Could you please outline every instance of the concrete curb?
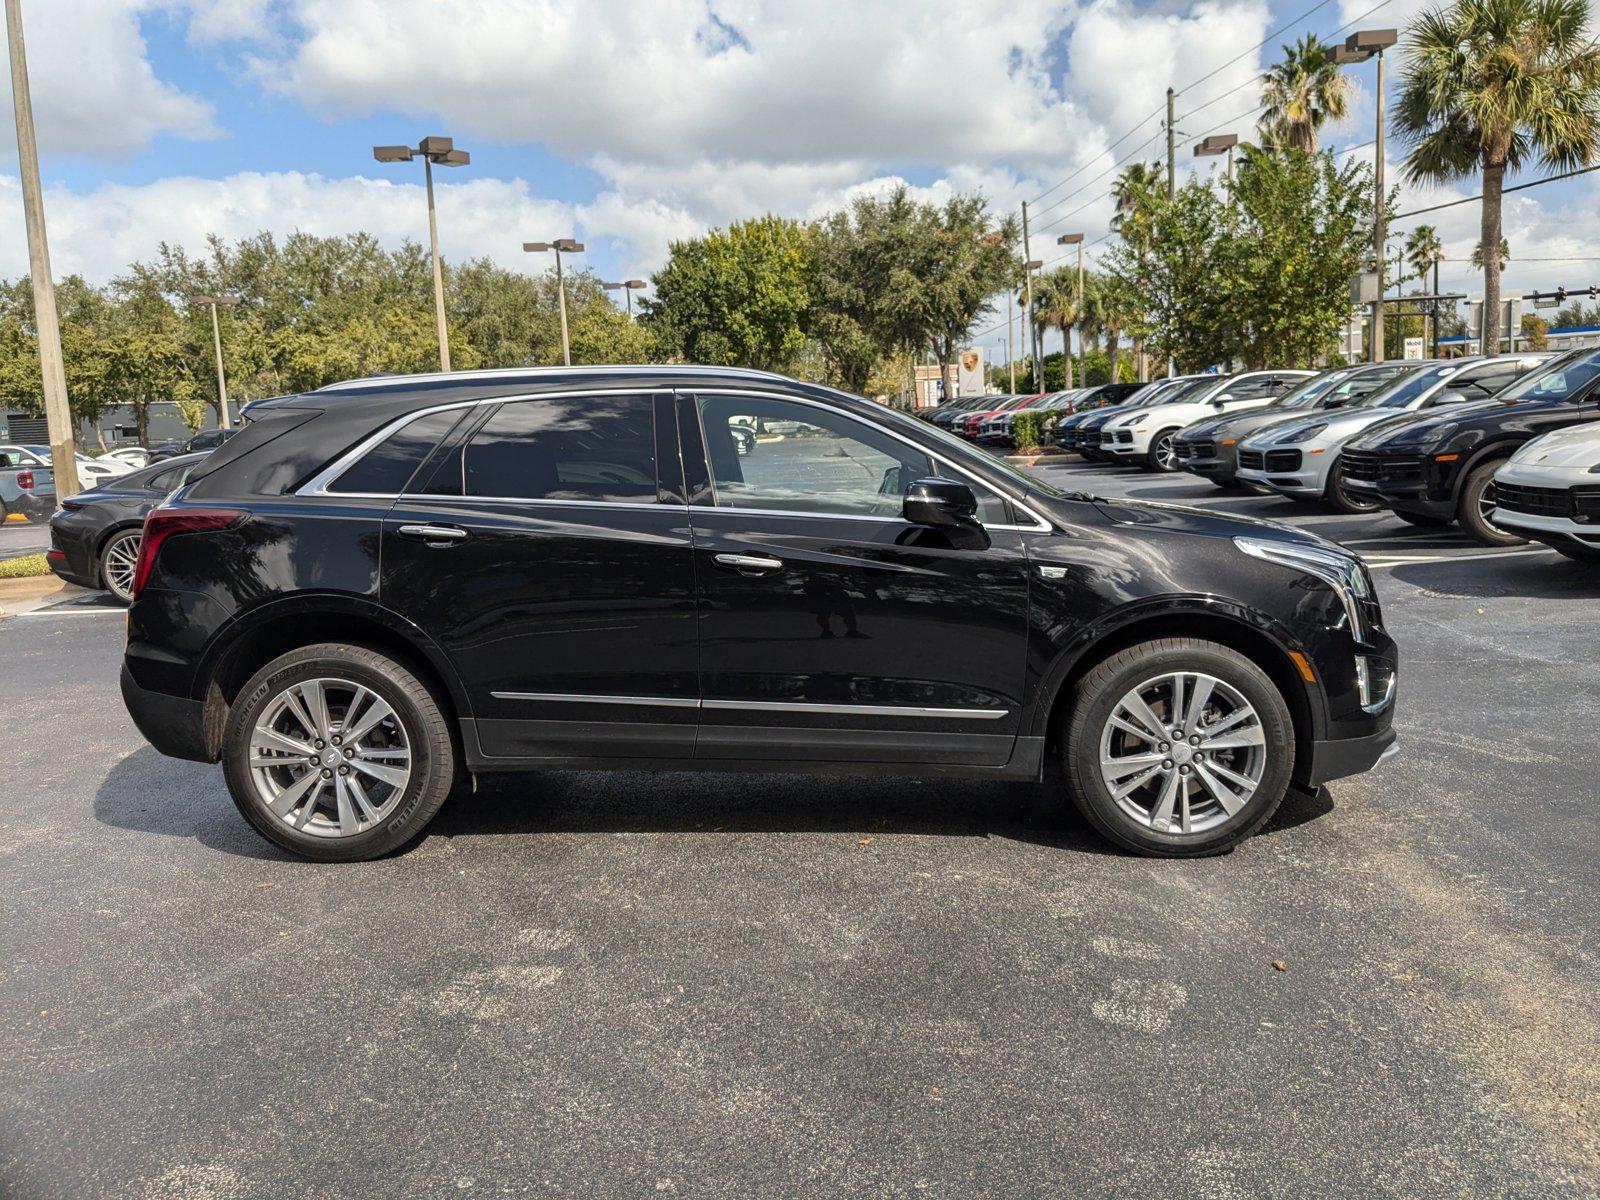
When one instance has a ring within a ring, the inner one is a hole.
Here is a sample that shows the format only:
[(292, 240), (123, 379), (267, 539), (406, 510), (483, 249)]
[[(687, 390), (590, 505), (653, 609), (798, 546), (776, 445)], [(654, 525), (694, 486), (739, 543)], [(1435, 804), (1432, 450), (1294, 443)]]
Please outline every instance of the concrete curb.
[(29, 578), (0, 580), (0, 618), (19, 615), (80, 594), (87, 594), (87, 590), (67, 583), (53, 575)]

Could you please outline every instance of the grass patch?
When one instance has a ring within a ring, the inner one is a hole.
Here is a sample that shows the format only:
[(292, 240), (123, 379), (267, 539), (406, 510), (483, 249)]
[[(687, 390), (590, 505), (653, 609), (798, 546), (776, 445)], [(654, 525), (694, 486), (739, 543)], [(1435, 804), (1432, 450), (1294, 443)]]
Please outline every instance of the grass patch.
[(50, 573), (45, 554), (39, 553), (0, 561), (0, 579), (30, 578), (43, 576)]

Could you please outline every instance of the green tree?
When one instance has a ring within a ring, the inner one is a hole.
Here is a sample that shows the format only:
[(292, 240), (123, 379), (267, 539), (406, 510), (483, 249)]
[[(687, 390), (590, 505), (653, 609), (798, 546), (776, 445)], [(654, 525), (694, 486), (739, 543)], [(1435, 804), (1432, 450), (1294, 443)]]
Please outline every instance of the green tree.
[(1275, 150), (1299, 150), (1313, 153), (1317, 150), (1319, 128), (1329, 119), (1337, 121), (1347, 117), (1351, 82), (1331, 59), (1328, 48), (1313, 34), (1282, 47), (1285, 57), (1262, 76), (1261, 102), (1265, 109), (1259, 122), (1264, 144)]
[(705, 237), (671, 244), (667, 265), (654, 275), (655, 297), (641, 301), (646, 326), (666, 354), (687, 361), (784, 371), (805, 346), (805, 322), (809, 305), (806, 233), (797, 222), (771, 214), (712, 231)]
[[(1053, 326), (1060, 329), (1065, 349), (1070, 349), (1070, 327), (1080, 320), (1083, 312), (1079, 302), (1077, 274), (1075, 269), (1060, 268), (1037, 279), (1034, 285), (1034, 322), (1041, 330)], [(1070, 388), (1074, 385), (1071, 359), (1069, 354), (1064, 360), (1062, 388)]]
[[(1502, 236), (1499, 243), (1499, 250), (1497, 271), (1503, 273), (1511, 258), (1508, 240)], [(1480, 240), (1474, 247), (1470, 257), (1471, 265), (1476, 269), (1482, 270), (1485, 266), (1484, 243)]]
[[(1401, 87), (1393, 118), (1394, 134), (1409, 149), (1404, 170), (1410, 181), (1446, 182), (1482, 173), (1481, 246), (1502, 244), (1502, 199), (1505, 171), (1534, 163), (1556, 171), (1592, 163), (1600, 149), (1600, 47), (1589, 32), (1591, 11), (1588, 0), (1459, 0), (1453, 5), (1428, 9), (1412, 23), (1405, 39)], [(1484, 262), (1484, 352), (1493, 354), (1500, 343), (1500, 263), (1495, 256)]]

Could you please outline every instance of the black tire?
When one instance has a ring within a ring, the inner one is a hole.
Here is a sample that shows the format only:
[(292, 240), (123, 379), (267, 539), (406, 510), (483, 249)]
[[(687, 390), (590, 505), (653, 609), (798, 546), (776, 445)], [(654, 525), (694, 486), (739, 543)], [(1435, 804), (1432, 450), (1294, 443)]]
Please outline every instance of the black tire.
[(106, 540), (99, 550), (98, 572), (102, 586), (114, 596), (125, 603), (132, 603), (131, 581), (132, 577), (122, 556), (128, 552), (136, 562), (143, 527), (134, 527), (118, 531)]
[[(1223, 645), (1195, 638), (1164, 638), (1137, 644), (1118, 652), (1096, 665), (1080, 680), (1059, 741), (1063, 767), (1073, 800), (1090, 824), (1115, 844), (1142, 854), (1167, 857), (1193, 857), (1223, 853), (1259, 829), (1277, 809), (1292, 779), (1296, 750), (1292, 718), (1284, 698), (1267, 674), (1247, 657)], [(1120, 808), (1100, 772), (1101, 738), (1121, 698), (1144, 682), (1173, 671), (1194, 671), (1209, 674), (1240, 693), (1257, 712), (1264, 738), (1264, 761), (1259, 783), (1242, 808), (1213, 828), (1188, 834), (1160, 832)]]
[[(222, 762), (227, 785), (237, 807), (253, 827), (267, 839), (303, 858), (325, 862), (365, 861), (392, 853), (418, 836), (433, 818), (463, 776), (446, 704), (408, 666), (377, 650), (358, 645), (331, 643), (308, 646), (285, 654), (267, 664), (244, 685), (230, 711), (223, 735)], [(362, 685), (389, 705), (410, 749), (410, 775), (397, 800), (371, 827), (344, 836), (321, 836), (301, 831), (273, 812), (255, 786), (249, 761), (252, 732), (263, 709), (292, 685), (329, 676)]]
[(1143, 464), (1150, 470), (1162, 473), (1174, 473), (1181, 469), (1172, 445), (1180, 429), (1176, 427), (1160, 431), (1152, 439)]
[(1546, 543), (1558, 553), (1569, 559), (1583, 563), (1592, 564), (1600, 563), (1600, 547), (1587, 545), (1575, 542), (1562, 540)]
[(1369, 513), (1377, 511), (1382, 507), (1378, 500), (1367, 500), (1354, 495), (1343, 485), (1342, 457), (1335, 460), (1330, 466), (1323, 499), (1326, 505), (1340, 512), (1355, 514)]
[(1505, 547), (1525, 544), (1529, 538), (1496, 526), (1488, 518), (1486, 510), (1493, 510), (1493, 476), (1504, 462), (1497, 460), (1478, 465), (1471, 470), (1462, 484), (1456, 510), (1456, 519), (1463, 531), (1480, 544), (1493, 547)]
[(1392, 514), (1401, 520), (1415, 527), (1433, 529), (1447, 528), (1451, 523), (1449, 519), (1430, 515), (1395, 510), (1391, 510)]

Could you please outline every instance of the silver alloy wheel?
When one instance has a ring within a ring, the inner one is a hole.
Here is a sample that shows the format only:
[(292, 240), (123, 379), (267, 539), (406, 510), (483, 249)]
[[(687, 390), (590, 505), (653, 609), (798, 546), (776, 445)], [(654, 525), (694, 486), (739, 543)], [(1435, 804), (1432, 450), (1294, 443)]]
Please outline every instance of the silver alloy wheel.
[(1167, 471), (1177, 470), (1178, 458), (1174, 443), (1176, 434), (1168, 434), (1157, 439), (1156, 446), (1156, 459), (1162, 470)]
[(404, 727), (390, 704), (366, 686), (338, 678), (320, 678), (291, 684), (265, 705), (250, 734), (249, 768), (258, 796), (269, 810), (293, 829), (319, 837), (347, 837), (368, 830), (388, 816), (405, 793), (411, 770), (411, 753)]
[(1172, 835), (1199, 834), (1225, 823), (1245, 807), (1259, 786), (1266, 767), (1265, 731), (1260, 716), (1243, 694), (1226, 682), (1206, 673), (1183, 671), (1155, 676), (1127, 692), (1116, 704), (1103, 729), (1100, 745), (1100, 775), (1112, 798), (1125, 813), (1154, 832)]
[(131, 602), (133, 582), (135, 576), (142, 535), (140, 531), (134, 530), (117, 535), (105, 546), (102, 558), (102, 580), (114, 595), (125, 602)]
[(1486, 524), (1492, 525), (1492, 517), (1497, 507), (1497, 496), (1495, 483), (1491, 480), (1483, 490), (1478, 499), (1479, 515)]

